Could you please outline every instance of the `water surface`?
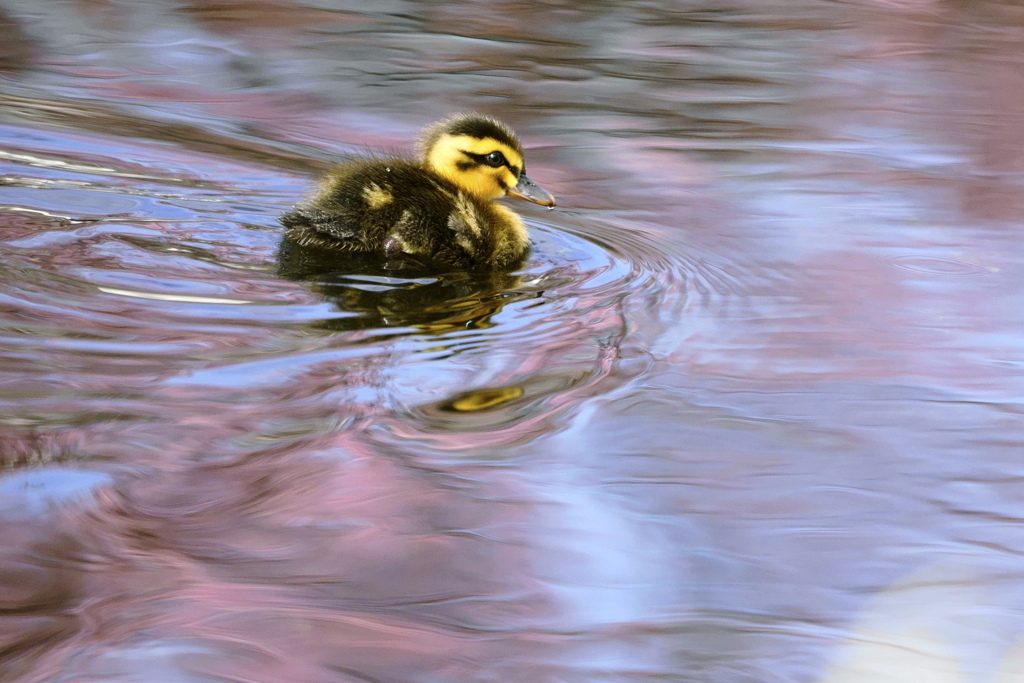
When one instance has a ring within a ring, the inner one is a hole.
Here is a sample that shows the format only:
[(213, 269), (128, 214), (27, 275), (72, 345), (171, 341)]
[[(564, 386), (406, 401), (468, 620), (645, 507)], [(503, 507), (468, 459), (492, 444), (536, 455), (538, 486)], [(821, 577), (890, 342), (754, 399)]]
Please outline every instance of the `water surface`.
[[(0, 0), (0, 18), (0, 552), (0, 681), (801, 681), (1012, 681), (1024, 676), (1024, 474), (1020, 458), (1024, 385), (1024, 257), (1019, 236), (1024, 197), (1024, 9), (1007, 2), (590, 3), (378, 3), (368, 10), (346, 2), (113, 2)], [(353, 265), (309, 276), (279, 272), (277, 216), (312, 188), (318, 173), (349, 153), (407, 148), (420, 126), (464, 108), (500, 117), (522, 134), (533, 177), (560, 199), (554, 212), (519, 205), (534, 238), (531, 260), (516, 274), (404, 273)]]

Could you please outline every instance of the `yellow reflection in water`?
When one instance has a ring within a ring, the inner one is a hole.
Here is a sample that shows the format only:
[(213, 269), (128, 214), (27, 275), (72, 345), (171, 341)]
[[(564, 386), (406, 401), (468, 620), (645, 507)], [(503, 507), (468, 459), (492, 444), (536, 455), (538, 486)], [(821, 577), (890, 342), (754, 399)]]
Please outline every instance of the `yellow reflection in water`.
[(518, 385), (513, 387), (489, 388), (467, 392), (455, 398), (442, 408), (459, 412), (473, 412), (491, 409), (508, 402), (520, 398), (524, 395), (524, 389)]

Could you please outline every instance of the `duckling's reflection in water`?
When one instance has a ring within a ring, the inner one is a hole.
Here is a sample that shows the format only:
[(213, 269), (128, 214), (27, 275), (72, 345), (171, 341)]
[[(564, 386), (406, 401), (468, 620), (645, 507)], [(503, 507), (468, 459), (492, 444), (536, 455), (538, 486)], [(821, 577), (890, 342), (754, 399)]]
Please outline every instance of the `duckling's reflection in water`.
[(355, 315), (321, 320), (314, 324), (315, 328), (344, 331), (390, 328), (413, 328), (422, 333), (439, 335), (454, 331), (490, 327), (492, 318), (509, 302), (536, 297), (542, 293), (534, 291), (519, 291), (523, 277), (512, 273), (479, 271), (451, 271), (427, 264), (405, 254), (389, 255), (360, 252), (349, 253), (303, 246), (286, 238), (281, 242), (278, 254), (278, 274), (285, 279), (308, 282), (311, 290), (323, 295), (341, 310)]

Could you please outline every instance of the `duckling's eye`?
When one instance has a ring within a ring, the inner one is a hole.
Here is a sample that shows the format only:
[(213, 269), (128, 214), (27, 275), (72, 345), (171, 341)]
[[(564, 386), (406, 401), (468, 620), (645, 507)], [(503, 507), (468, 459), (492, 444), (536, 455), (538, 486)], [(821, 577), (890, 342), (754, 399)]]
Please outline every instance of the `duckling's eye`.
[(489, 166), (497, 168), (506, 164), (505, 156), (499, 151), (494, 151), (487, 155), (484, 160)]

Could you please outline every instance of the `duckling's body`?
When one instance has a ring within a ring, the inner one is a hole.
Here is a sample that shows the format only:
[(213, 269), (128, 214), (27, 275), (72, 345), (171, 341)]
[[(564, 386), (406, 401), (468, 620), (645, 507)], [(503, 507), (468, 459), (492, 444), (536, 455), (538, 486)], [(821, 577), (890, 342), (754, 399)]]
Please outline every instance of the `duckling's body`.
[(528, 253), (528, 234), (519, 215), (492, 200), (507, 194), (552, 207), (555, 200), (525, 175), (522, 149), (511, 130), (495, 120), (476, 115), (460, 115), (438, 122), (424, 131), (421, 142), (422, 158), (364, 159), (345, 163), (327, 177), (318, 193), (279, 218), (286, 229), (285, 239), (297, 245), (318, 249), (393, 255), (403, 254), (460, 268), (507, 270), (520, 265)]
[(281, 221), (287, 228), (286, 237), (301, 246), (335, 250), (419, 256), (458, 267), (486, 265), (496, 269), (513, 267), (526, 255), (529, 238), (519, 216), (507, 208), (489, 201), (478, 200), (414, 160), (390, 159), (351, 161), (330, 175), (319, 193), (309, 202), (282, 216)]

